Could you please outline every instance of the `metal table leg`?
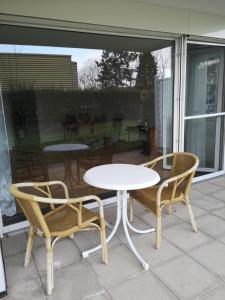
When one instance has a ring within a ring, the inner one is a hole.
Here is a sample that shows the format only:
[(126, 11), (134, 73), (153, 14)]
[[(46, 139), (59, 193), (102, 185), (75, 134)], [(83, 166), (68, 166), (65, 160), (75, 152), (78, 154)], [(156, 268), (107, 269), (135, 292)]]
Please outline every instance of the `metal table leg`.
[[(149, 269), (149, 265), (148, 264), (140, 255), (137, 251), (133, 244), (132, 240), (131, 240), (127, 226), (131, 227), (127, 224), (129, 224), (127, 217), (127, 200), (128, 196), (127, 191), (121, 191), (122, 201), (122, 218), (124, 231), (128, 242), (131, 249), (131, 250), (140, 262), (145, 270), (147, 270)], [(152, 229), (151, 231), (153, 231)], [(133, 229), (133, 226), (132, 227)]]

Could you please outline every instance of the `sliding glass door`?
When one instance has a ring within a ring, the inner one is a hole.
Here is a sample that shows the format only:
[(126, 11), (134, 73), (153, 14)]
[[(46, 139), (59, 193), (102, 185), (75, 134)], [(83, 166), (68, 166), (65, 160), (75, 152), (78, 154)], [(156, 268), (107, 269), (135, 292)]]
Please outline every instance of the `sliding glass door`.
[[(83, 176), (86, 170), (98, 165), (112, 163), (122, 163), (141, 164), (161, 155), (173, 151), (174, 136), (173, 132), (174, 88), (175, 40), (123, 37), (81, 33), (69, 33), (53, 30), (27, 28), (26, 41), (22, 40), (22, 44), (0, 44), (0, 82), (2, 86), (3, 105), (5, 117), (5, 124), (11, 168), (12, 182), (60, 180), (67, 184), (71, 197), (76, 197), (92, 194), (100, 195), (103, 199), (114, 196), (113, 192), (92, 188), (83, 181)], [(5, 204), (12, 204), (14, 211), (4, 210), (3, 219), (4, 227), (9, 227), (24, 220), (23, 214), (13, 201), (8, 201), (4, 198), (0, 205), (1, 210)], [(162, 165), (158, 170), (162, 176), (168, 176), (168, 166)], [(18, 40), (19, 26), (14, 31), (15, 40)], [(59, 189), (54, 191), (55, 197), (61, 197)], [(57, 43), (50, 38), (53, 33), (57, 38)], [(49, 207), (42, 207), (43, 211), (47, 211)], [(44, 41), (48, 41), (45, 46)]]
[(224, 114), (223, 99), (224, 81), (223, 83), (224, 73), (224, 48), (222, 47), (211, 46), (195, 44), (188, 44), (187, 51), (186, 93), (185, 105), (184, 128), (184, 150), (195, 153), (199, 158), (200, 162), (197, 174), (199, 176), (215, 172), (217, 172), (222, 169), (223, 137), (223, 118)]

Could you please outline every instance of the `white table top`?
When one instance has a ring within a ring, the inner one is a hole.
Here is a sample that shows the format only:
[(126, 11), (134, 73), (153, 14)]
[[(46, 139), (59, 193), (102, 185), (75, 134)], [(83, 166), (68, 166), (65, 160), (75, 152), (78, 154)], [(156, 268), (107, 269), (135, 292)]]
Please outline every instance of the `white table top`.
[(155, 171), (151, 169), (142, 166), (127, 164), (106, 164), (108, 165), (103, 165), (92, 168), (84, 174), (84, 181), (89, 184), (96, 187), (104, 189), (117, 190), (132, 190), (144, 188), (152, 186), (158, 183), (160, 179), (159, 174)]
[(46, 152), (64, 152), (85, 150), (89, 149), (89, 146), (84, 144), (55, 144), (53, 145), (47, 146), (42, 149)]

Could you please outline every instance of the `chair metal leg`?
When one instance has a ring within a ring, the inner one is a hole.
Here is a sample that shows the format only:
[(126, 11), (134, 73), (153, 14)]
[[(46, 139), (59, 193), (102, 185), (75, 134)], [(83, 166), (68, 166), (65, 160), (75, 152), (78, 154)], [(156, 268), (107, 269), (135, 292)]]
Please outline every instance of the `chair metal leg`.
[(187, 207), (189, 214), (192, 226), (194, 232), (197, 232), (197, 227), (193, 213), (191, 207), (188, 196), (186, 196), (185, 203)]
[(47, 294), (50, 295), (52, 294), (53, 286), (53, 250), (51, 244), (51, 239), (49, 238), (47, 239), (46, 240), (46, 255), (47, 273)]
[(134, 200), (130, 195), (129, 197), (129, 222), (133, 222), (133, 204)]
[(157, 209), (156, 218), (156, 249), (159, 249), (161, 241), (161, 209), (159, 208)]
[(29, 230), (28, 242), (27, 243), (26, 251), (24, 263), (24, 267), (27, 267), (30, 261), (31, 254), (33, 241), (34, 233), (33, 227), (31, 226)]

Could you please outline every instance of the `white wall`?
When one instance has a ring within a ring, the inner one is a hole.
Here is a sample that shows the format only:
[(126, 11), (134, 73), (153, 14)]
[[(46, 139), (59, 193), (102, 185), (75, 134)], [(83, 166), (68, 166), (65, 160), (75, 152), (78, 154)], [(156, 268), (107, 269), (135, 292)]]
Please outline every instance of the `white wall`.
[(41, 0), (37, 1), (33, 0), (0, 0), (0, 11), (2, 14), (51, 19), (101, 25), (147, 30), (175, 33), (208, 36), (212, 37), (225, 38), (225, 17), (211, 14), (195, 12), (190, 10), (171, 7), (167, 7), (138, 1), (139, 0), (89, 0)]

